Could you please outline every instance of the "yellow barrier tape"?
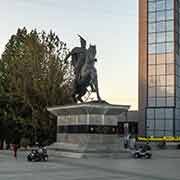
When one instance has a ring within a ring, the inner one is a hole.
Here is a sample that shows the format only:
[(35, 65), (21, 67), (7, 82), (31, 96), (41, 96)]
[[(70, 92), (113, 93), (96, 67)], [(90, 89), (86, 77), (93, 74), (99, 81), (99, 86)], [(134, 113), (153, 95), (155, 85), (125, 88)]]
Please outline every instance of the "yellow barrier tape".
[(180, 141), (180, 137), (176, 137), (166, 136), (168, 137), (165, 136), (163, 137), (137, 137), (137, 140), (142, 141)]

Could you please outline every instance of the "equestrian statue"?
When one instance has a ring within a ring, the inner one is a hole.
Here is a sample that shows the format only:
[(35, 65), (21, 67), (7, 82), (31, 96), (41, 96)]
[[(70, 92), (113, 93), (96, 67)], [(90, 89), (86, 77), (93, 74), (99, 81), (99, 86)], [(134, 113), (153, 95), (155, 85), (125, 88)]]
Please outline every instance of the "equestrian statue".
[(82, 96), (83, 97), (88, 91), (88, 87), (90, 87), (90, 93), (95, 92), (97, 96), (97, 101), (99, 101), (100, 103), (101, 99), (99, 93), (98, 82), (97, 75), (97, 71), (95, 67), (95, 62), (97, 62), (97, 59), (95, 58), (96, 54), (96, 46), (94, 45), (90, 45), (88, 49), (86, 47), (86, 41), (82, 36), (78, 35), (80, 39), (81, 47), (77, 47), (73, 48), (69, 54), (65, 57), (65, 63), (70, 56), (71, 56), (71, 63), (73, 67), (74, 71), (74, 77), (75, 75), (73, 82), (72, 97), (75, 103), (76, 102), (77, 104), (78, 101), (83, 102)]

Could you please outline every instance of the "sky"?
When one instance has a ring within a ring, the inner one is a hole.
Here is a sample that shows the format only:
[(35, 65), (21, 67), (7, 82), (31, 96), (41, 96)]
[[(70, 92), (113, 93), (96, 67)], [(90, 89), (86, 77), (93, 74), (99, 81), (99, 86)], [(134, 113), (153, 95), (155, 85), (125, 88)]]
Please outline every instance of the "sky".
[(97, 51), (97, 58), (96, 69), (97, 67), (100, 94), (103, 100), (113, 104), (130, 105), (132, 110), (137, 110), (138, 106), (138, 0), (0, 0), (1, 4), (0, 9), (0, 55), (4, 50), (5, 44), (7, 43), (11, 35), (16, 33), (17, 29), (25, 26), (29, 30), (36, 28), (39, 31), (44, 30), (47, 32), (52, 29), (57, 34), (58, 34), (61, 40), (67, 43), (68, 48), (71, 49), (76, 46), (80, 46), (79, 38), (77, 36), (78, 33), (87, 40), (88, 47), (91, 44), (96, 45)]

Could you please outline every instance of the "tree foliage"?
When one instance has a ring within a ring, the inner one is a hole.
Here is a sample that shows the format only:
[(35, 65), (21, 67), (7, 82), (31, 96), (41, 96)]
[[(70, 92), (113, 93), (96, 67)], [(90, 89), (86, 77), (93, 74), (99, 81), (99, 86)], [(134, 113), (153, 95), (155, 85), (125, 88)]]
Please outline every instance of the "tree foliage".
[[(56, 125), (54, 120), (50, 118), (46, 110), (47, 106), (62, 105), (71, 102), (70, 89), (72, 80), (69, 74), (71, 72), (71, 68), (69, 64), (64, 62), (64, 58), (67, 54), (68, 50), (65, 43), (59, 39), (57, 35), (51, 31), (48, 34), (43, 31), (39, 32), (35, 30), (28, 32), (26, 28), (18, 29), (16, 34), (12, 36), (7, 44), (0, 60), (0, 93), (1, 99), (5, 98), (7, 101), (3, 107), (1, 107), (1, 122), (8, 121), (5, 117), (4, 112), (9, 114), (11, 122), (19, 123), (24, 127), (29, 127), (31, 133), (33, 128), (33, 136), (37, 136), (37, 140), (46, 138), (48, 140), (54, 138)], [(21, 133), (21, 136), (28, 136), (24, 133)], [(8, 113), (10, 108), (13, 113)], [(7, 111), (7, 104), (9, 104), (9, 108)], [(53, 138), (48, 136), (52, 134)], [(8, 101), (12, 98), (12, 102)]]

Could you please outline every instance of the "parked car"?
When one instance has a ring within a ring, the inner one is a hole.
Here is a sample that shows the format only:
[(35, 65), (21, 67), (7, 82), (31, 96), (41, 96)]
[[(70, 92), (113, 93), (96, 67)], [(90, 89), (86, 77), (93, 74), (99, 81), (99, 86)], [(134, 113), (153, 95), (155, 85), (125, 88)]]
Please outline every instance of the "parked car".
[(137, 149), (136, 149), (133, 151), (132, 152), (133, 157), (136, 158), (143, 158), (150, 159), (152, 156), (151, 147), (150, 146), (146, 144), (147, 145), (141, 146)]
[(33, 149), (31, 151), (27, 156), (27, 160), (30, 161), (48, 161), (48, 157), (47, 150), (45, 147), (41, 147), (43, 148)]

